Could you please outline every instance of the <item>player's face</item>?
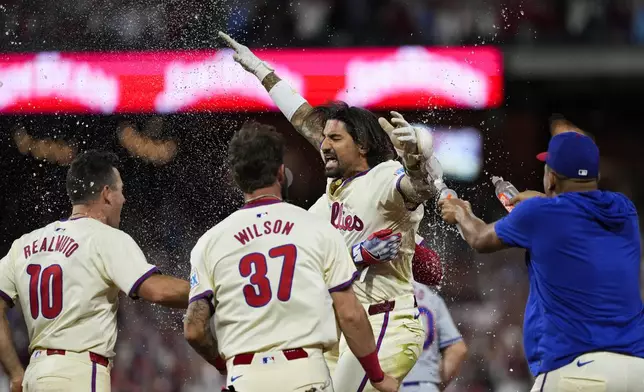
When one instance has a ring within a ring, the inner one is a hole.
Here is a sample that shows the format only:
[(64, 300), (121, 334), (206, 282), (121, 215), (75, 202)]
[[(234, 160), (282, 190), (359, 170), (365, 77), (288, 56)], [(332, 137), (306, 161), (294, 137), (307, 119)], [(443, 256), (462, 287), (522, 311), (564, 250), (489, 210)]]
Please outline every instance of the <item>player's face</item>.
[(366, 169), (366, 162), (365, 153), (349, 134), (344, 123), (338, 120), (328, 120), (323, 131), (324, 138), (320, 147), (321, 154), (325, 165), (325, 176), (332, 178), (345, 178), (358, 172)]
[(105, 195), (107, 208), (105, 213), (107, 220), (107, 224), (115, 228), (118, 228), (120, 224), (122, 207), (125, 202), (125, 198), (123, 194), (123, 183), (120, 174), (117, 169), (114, 169), (116, 177), (116, 181), (114, 186), (108, 188)]

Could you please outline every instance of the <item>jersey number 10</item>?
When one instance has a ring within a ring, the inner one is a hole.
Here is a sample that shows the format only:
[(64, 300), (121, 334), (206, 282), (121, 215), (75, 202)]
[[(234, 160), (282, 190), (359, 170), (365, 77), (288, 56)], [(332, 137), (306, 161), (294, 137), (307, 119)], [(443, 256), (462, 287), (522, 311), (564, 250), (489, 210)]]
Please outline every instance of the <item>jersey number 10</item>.
[[(268, 304), (272, 297), (272, 292), (270, 282), (267, 276), (268, 270), (267, 260), (264, 254), (260, 253), (252, 253), (243, 257), (240, 261), (239, 270), (242, 277), (249, 277), (250, 284), (243, 286), (243, 294), (248, 305), (252, 307), (262, 307)], [(292, 244), (287, 244), (270, 249), (267, 255), (271, 258), (283, 257), (283, 261), (282, 266), (277, 294), (277, 298), (284, 303), (290, 299), (296, 260), (297, 258), (297, 248)]]
[(50, 266), (43, 269), (41, 265), (35, 264), (31, 264), (27, 266), (26, 271), (30, 276), (29, 291), (30, 312), (33, 319), (37, 319), (40, 314), (47, 319), (52, 319), (56, 317), (61, 313), (63, 305), (63, 281), (62, 283), (63, 272), (61, 266), (56, 264)]

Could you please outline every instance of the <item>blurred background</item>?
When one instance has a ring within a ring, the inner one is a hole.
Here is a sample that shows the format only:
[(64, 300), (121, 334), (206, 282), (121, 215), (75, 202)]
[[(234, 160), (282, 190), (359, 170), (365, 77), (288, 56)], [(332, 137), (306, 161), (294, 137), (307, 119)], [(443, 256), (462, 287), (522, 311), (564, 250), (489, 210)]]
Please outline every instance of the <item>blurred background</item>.
[[(288, 136), (287, 164), (294, 176), (289, 199), (307, 208), (323, 193), (325, 181), (317, 152), (302, 139), (273, 107), (252, 76), (237, 83), (238, 68), (220, 55), (216, 32), (223, 29), (251, 48), (272, 48), (265, 53), (313, 103), (341, 97), (385, 115), (388, 110), (401, 110), (406, 118), (435, 132), (439, 159), (445, 163), (449, 183), (487, 222), (500, 218), (505, 211), (494, 197), (489, 176), (502, 175), (521, 189), (541, 189), (542, 167), (534, 156), (548, 146), (548, 117), (557, 112), (595, 136), (602, 153), (602, 188), (625, 192), (639, 208), (643, 203), (644, 137), (640, 105), (644, 96), (644, 0), (300, 0), (296, 1), (218, 0), (110, 0), (6, 0), (0, 4), (0, 251), (4, 255), (18, 236), (70, 214), (64, 187), (65, 167), (76, 153), (92, 148), (112, 150), (120, 156), (127, 200), (121, 228), (136, 239), (150, 260), (167, 273), (188, 278), (190, 250), (201, 234), (243, 204), (241, 194), (235, 191), (224, 163), (227, 140), (247, 118), (272, 124)], [(489, 256), (475, 255), (453, 231), (440, 224), (430, 202), (420, 232), (441, 256), (446, 270), (441, 291), (470, 349), (470, 357), (449, 392), (528, 391), (533, 382), (523, 357), (521, 329), (528, 282), (522, 251), (508, 251)], [(196, 356), (181, 337), (181, 313), (123, 298), (119, 315), (119, 335), (112, 390), (123, 392), (191, 392), (219, 390), (214, 371)], [(9, 312), (16, 342), (26, 365), (28, 337), (19, 308)], [(8, 382), (0, 372), (0, 391), (7, 391)], [(164, 101), (157, 94), (169, 92)]]

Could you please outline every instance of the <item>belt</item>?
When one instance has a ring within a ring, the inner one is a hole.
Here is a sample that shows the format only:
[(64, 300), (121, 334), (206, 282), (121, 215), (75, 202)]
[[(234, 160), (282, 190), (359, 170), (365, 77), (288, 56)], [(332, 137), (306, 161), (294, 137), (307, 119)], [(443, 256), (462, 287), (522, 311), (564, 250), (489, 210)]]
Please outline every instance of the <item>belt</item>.
[[(94, 352), (89, 352), (89, 357), (91, 362), (107, 367), (109, 366), (109, 359), (101, 355), (93, 353)], [(51, 349), (47, 349), (46, 352), (47, 356), (56, 355), (64, 355), (66, 354), (66, 350)]]
[[(396, 302), (395, 300), (393, 301), (386, 301), (381, 303), (375, 304), (370, 305), (368, 308), (368, 313), (370, 316), (373, 315), (389, 312), (394, 310)], [(417, 302), (415, 296), (414, 297), (414, 307), (417, 307)]]
[[(296, 348), (292, 349), (281, 350), (287, 360), (289, 361), (308, 357), (308, 353), (304, 349), (300, 348)], [(252, 363), (255, 353), (243, 353), (235, 356), (233, 360), (233, 365), (249, 365)]]

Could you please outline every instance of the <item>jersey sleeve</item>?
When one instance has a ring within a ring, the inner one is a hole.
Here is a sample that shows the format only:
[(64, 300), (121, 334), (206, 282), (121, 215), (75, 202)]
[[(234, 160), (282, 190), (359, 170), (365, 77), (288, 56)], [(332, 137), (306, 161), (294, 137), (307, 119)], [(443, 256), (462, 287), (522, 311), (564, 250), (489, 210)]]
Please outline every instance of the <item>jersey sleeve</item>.
[(111, 230), (102, 234), (99, 250), (98, 250), (108, 278), (121, 290), (126, 293), (132, 298), (137, 299), (138, 297), (137, 293), (140, 286), (145, 280), (154, 274), (159, 272), (157, 267), (148, 263), (143, 252), (131, 236), (119, 230)]
[(324, 270), (324, 276), (329, 292), (341, 291), (350, 287), (359, 274), (343, 238), (340, 232), (329, 226), (329, 234), (325, 241), (327, 245), (324, 257), (325, 261)]
[(455, 324), (450, 314), (444, 301), (440, 296), (436, 295), (436, 323), (439, 349), (443, 349), (463, 339)]
[(208, 246), (208, 241), (202, 237), (197, 243), (191, 252), (190, 261), (191, 265), (190, 282), (190, 303), (203, 299), (205, 299), (209, 304), (212, 313), (214, 313), (214, 306), (213, 302), (214, 296), (214, 284), (211, 273), (209, 273), (208, 264), (208, 256), (207, 252)]
[(14, 261), (12, 256), (13, 250), (13, 246), (9, 253), (0, 260), (0, 298), (7, 302), (10, 307), (13, 307), (18, 295), (15, 280)]
[(312, 213), (325, 219), (330, 219), (330, 211), (326, 194), (324, 194), (307, 210)]
[(532, 234), (540, 216), (541, 205), (548, 200), (544, 198), (533, 198), (525, 201), (519, 204), (506, 216), (495, 223), (494, 228), (497, 235), (502, 242), (508, 246), (517, 247), (528, 249), (531, 247), (532, 239)]
[(404, 212), (413, 211), (417, 208), (409, 208), (401, 190), (401, 182), (406, 175), (403, 166), (397, 162), (385, 163), (380, 165), (388, 165), (382, 168), (379, 168), (378, 172), (374, 174), (374, 179), (371, 190), (375, 195), (378, 209), (384, 212), (399, 211)]

